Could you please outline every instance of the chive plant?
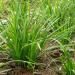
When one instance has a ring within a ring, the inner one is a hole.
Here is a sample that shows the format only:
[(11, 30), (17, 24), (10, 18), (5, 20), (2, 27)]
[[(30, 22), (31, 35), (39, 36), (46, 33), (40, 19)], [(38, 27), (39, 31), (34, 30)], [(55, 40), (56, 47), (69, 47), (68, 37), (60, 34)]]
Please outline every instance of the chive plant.
[(63, 68), (66, 73), (66, 75), (75, 75), (75, 65), (74, 61), (69, 58), (67, 58), (66, 62), (63, 67)]
[[(66, 12), (69, 14), (70, 10), (72, 9), (73, 3), (72, 2), (73, 1), (63, 0), (59, 0), (57, 1), (59, 2), (55, 1), (57, 3), (52, 4), (50, 0), (39, 0), (40, 4), (38, 2), (39, 6), (35, 8), (37, 9), (34, 9), (34, 6), (31, 5), (30, 0), (13, 0), (13, 1), (11, 0), (10, 7), (11, 14), (9, 18), (9, 24), (6, 30), (6, 31), (5, 35), (4, 35), (7, 42), (7, 44), (10, 49), (9, 52), (10, 50), (10, 55), (13, 60), (18, 60), (25, 61), (29, 62), (34, 63), (37, 61), (37, 57), (39, 54), (40, 51), (41, 53), (43, 49), (44, 51), (45, 45), (45, 44), (48, 40), (53, 39), (61, 40), (61, 42), (64, 37), (65, 39), (67, 34), (68, 35), (71, 31), (69, 30), (73, 30), (75, 28), (74, 24), (71, 25), (67, 27), (68, 24), (71, 24), (70, 21), (72, 22), (74, 18), (72, 15), (72, 17), (69, 21), (68, 17), (69, 19), (69, 16), (71, 17), (71, 15), (66, 15), (65, 16)], [(72, 3), (69, 7), (65, 4), (68, 4), (68, 6), (70, 2), (70, 4)], [(29, 66), (33, 64), (27, 64)], [(75, 10), (71, 11), (74, 12), (74, 11)], [(64, 4), (64, 8), (63, 6)], [(68, 10), (68, 13), (67, 11)], [(68, 39), (68, 36), (67, 37)]]
[[(10, 8), (12, 16), (11, 14), (11, 16), (9, 25), (7, 29), (6, 36), (5, 34), (6, 38), (7, 44), (10, 49), (10, 57), (11, 55), (12, 59), (17, 60), (26, 61), (34, 63), (36, 62), (36, 59), (39, 53), (42, 49), (43, 48), (45, 43), (48, 39), (49, 38), (48, 35), (47, 27), (46, 29), (44, 24), (43, 26), (42, 23), (43, 15), (41, 18), (39, 15), (39, 9), (38, 11), (38, 15), (36, 11), (35, 12), (34, 10), (32, 15), (30, 15), (30, 4), (29, 0), (23, 1), (14, 0), (10, 6), (12, 8)], [(32, 65), (30, 64), (29, 64), (27, 65)]]
[[(68, 30), (70, 29), (72, 32), (75, 28), (74, 26), (72, 29), (72, 31), (71, 29), (72, 25), (73, 27), (75, 22), (74, 21), (75, 17), (74, 13), (75, 9), (74, 10), (75, 6), (74, 4), (75, 4), (73, 0), (69, 1), (71, 0), (57, 0), (54, 2), (51, 1), (50, 3), (50, 0), (48, 1), (44, 1), (46, 0), (42, 1), (43, 5), (44, 8), (42, 10), (45, 12), (44, 16), (45, 14), (45, 19), (48, 19), (47, 23), (48, 27), (49, 25), (51, 30), (52, 31), (56, 33), (52, 36), (54, 37), (58, 37), (56, 38), (59, 39), (63, 44), (68, 43), (69, 39), (70, 41), (70, 36), (71, 32)], [(66, 32), (67, 29), (68, 35)], [(52, 17), (50, 19), (49, 19), (50, 18), (48, 17)], [(63, 33), (62, 35), (60, 34)]]
[(67, 47), (65, 46), (63, 46), (60, 42), (60, 49), (64, 52), (62, 58), (61, 56), (62, 65), (64, 66), (62, 66), (65, 74), (68, 75), (75, 75), (75, 65), (74, 58), (71, 58), (71, 55)]
[[(59, 28), (60, 26), (60, 28), (56, 34), (53, 36), (57, 35), (58, 41), (59, 40), (63, 45), (62, 44), (64, 54), (63, 58), (64, 56), (64, 59), (62, 61), (64, 72), (66, 72), (66, 75), (75, 75), (75, 62), (73, 60), (74, 58), (71, 59), (70, 54), (70, 53), (67, 49), (66, 51), (66, 47), (63, 46), (64, 45), (67, 41), (65, 40), (71, 41), (70, 38), (72, 32), (74, 31), (75, 27), (74, 25), (75, 23), (74, 21), (75, 17), (74, 13), (75, 9), (75, 4), (74, 0), (63, 0), (60, 2), (61, 1), (57, 0), (60, 1), (55, 4), (59, 3), (60, 4), (55, 6), (59, 6), (55, 9), (57, 15), (58, 12), (58, 16), (61, 18), (57, 21), (59, 22), (56, 22), (57, 26), (56, 24), (54, 28)], [(68, 34), (66, 33), (66, 29), (69, 29), (67, 30)], [(57, 33), (58, 34), (60, 35), (58, 37)], [(59, 11), (59, 12), (56, 11), (60, 10)], [(59, 34), (63, 33), (62, 34), (62, 35)], [(64, 62), (66, 63), (63, 63)]]

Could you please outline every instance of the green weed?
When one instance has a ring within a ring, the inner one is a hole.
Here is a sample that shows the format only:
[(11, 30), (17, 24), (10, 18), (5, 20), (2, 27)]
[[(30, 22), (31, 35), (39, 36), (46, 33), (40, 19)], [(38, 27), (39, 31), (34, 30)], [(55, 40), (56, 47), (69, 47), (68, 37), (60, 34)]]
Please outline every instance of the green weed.
[[(55, 3), (51, 2), (53, 1), (47, 0), (48, 1), (44, 0), (39, 0), (39, 3), (38, 4), (35, 3), (34, 5), (38, 7), (36, 7), (32, 6), (30, 2), (30, 0), (24, 0), (26, 1), (22, 0), (21, 1), (19, 0), (13, 0), (13, 1), (11, 0), (10, 7), (9, 5), (11, 14), (8, 20), (9, 22), (9, 24), (6, 30), (5, 31), (4, 35), (8, 46), (10, 48), (9, 52), (10, 50), (10, 55), (13, 60), (21, 60), (30, 62), (32, 62), (25, 65), (28, 66), (26, 65), (31, 66), (33, 66), (32, 63), (36, 63), (37, 61), (37, 57), (39, 54), (39, 52), (43, 52), (41, 51), (45, 48), (45, 44), (48, 40), (53, 39), (55, 39), (61, 42), (62, 43), (63, 43), (62, 39), (66, 39), (68, 40), (71, 38), (69, 37), (71, 33), (74, 29), (75, 27), (74, 22), (75, 24), (74, 19), (75, 19), (74, 16), (74, 2), (71, 0), (72, 1), (66, 0), (59, 0), (55, 1)], [(39, 7), (38, 5), (39, 4)], [(34, 9), (35, 8), (37, 9)]]

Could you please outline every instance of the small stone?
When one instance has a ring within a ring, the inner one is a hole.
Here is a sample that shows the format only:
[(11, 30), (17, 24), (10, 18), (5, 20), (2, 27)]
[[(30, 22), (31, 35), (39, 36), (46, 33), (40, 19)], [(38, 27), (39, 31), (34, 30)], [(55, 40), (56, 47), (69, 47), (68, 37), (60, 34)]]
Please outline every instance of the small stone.
[(2, 19), (1, 21), (2, 25), (7, 25), (7, 20)]
[(34, 75), (42, 75), (42, 73), (38, 71), (34, 72)]

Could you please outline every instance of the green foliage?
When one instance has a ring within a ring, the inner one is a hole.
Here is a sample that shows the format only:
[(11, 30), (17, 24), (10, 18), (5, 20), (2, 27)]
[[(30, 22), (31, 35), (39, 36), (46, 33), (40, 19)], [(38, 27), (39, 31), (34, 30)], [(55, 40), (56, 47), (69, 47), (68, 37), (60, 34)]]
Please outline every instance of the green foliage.
[(75, 62), (73, 61), (73, 57), (71, 60), (71, 58), (68, 51), (64, 51), (64, 57), (65, 61), (64, 59), (65, 62), (63, 66), (63, 68), (66, 73), (66, 75), (75, 75)]
[[(9, 21), (10, 21), (9, 25), (7, 29), (6, 35), (4, 36), (6, 36), (6, 40), (8, 45), (10, 49), (10, 56), (15, 60), (21, 60), (30, 62), (35, 63), (38, 55), (40, 51), (41, 50), (43, 50), (40, 48), (43, 48), (46, 41), (47, 39), (48, 41), (48, 31), (46, 31), (45, 25), (42, 25), (40, 21), (41, 18), (39, 17), (38, 19), (38, 14), (37, 16), (35, 10), (32, 15), (34, 16), (30, 17), (30, 2), (28, 1), (20, 2), (16, 0), (14, 0), (12, 4), (11, 5), (11, 9), (10, 7), (11, 11), (11, 14), (13, 14), (9, 17), (11, 17)], [(35, 17), (39, 20), (34, 20), (34, 21), (30, 18), (32, 18)], [(31, 66), (33, 64), (27, 64)], [(35, 12), (35, 16), (34, 14)]]
[[(11, 55), (12, 59), (17, 60), (21, 60), (30, 62), (35, 63), (37, 60), (37, 56), (38, 56), (40, 51), (42, 51), (45, 47), (46, 40), (47, 41), (51, 39), (55, 39), (58, 40), (62, 43), (64, 42), (61, 40), (68, 39), (69, 41), (70, 37), (69, 37), (71, 32), (72, 32), (75, 27), (74, 22), (75, 24), (74, 19), (75, 19), (74, 14), (74, 6), (75, 8), (73, 0), (59, 0), (55, 1), (55, 3), (49, 0), (45, 1), (47, 0), (39, 0), (38, 4), (34, 3), (35, 6), (38, 6), (36, 7), (34, 7), (30, 2), (30, 0), (13, 0), (13, 1), (11, 0), (10, 7), (9, 5), (11, 14), (8, 20), (9, 20), (9, 24), (6, 30), (6, 31), (5, 35), (4, 35), (7, 42), (7, 44), (10, 49), (10, 57)], [(27, 64), (30, 66), (33, 64)], [(38, 5), (39, 3), (39, 7)]]
[(61, 58), (62, 63), (63, 67), (62, 65), (64, 71), (66, 74), (67, 75), (75, 75), (75, 62), (73, 57), (72, 59), (70, 52), (66, 46), (63, 46), (60, 42), (60, 47), (63, 52), (63, 56)]
[(73, 60), (69, 59), (67, 59), (65, 65), (64, 63), (64, 68), (63, 66), (65, 73), (66, 71), (66, 75), (75, 75), (75, 62), (74, 64)]
[(0, 0), (0, 14), (2, 12), (3, 4), (3, 0)]

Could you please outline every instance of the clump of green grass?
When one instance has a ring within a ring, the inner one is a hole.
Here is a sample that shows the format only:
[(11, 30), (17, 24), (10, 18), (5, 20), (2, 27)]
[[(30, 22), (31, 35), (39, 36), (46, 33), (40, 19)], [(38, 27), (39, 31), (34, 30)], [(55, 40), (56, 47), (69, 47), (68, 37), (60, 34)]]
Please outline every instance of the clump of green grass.
[[(17, 1), (19, 0), (14, 0), (11, 5), (11, 11), (12, 15), (11, 16), (9, 25), (6, 32), (6, 36), (5, 34), (6, 38), (7, 44), (10, 49), (10, 56), (11, 56), (13, 60), (19, 60), (24, 61), (31, 62), (31, 64), (28, 63), (28, 65), (32, 65), (32, 63), (35, 63), (37, 59), (37, 57), (39, 54), (39, 53), (42, 49), (43, 48), (46, 41), (47, 39), (48, 41), (48, 31), (46, 31), (45, 25), (42, 25), (40, 20), (43, 18), (40, 18), (37, 14), (36, 16), (36, 11), (34, 11), (32, 15), (34, 15), (31, 17), (35, 20), (33, 21), (31, 20), (30, 13), (30, 4), (29, 0), (21, 2)], [(37, 17), (36, 18), (36, 19), (33, 18)], [(38, 20), (36, 20), (37, 18)], [(38, 21), (38, 23), (36, 22)]]
[(75, 75), (75, 63), (74, 58), (72, 58), (69, 50), (67, 50), (67, 47), (66, 47), (61, 44), (60, 43), (61, 46), (60, 47), (63, 51), (64, 53), (62, 57), (61, 56), (62, 60), (61, 59), (62, 63), (63, 66), (62, 66), (65, 74), (68, 75)]
[(75, 75), (75, 64), (73, 60), (69, 59), (68, 58), (66, 62), (63, 67), (63, 68), (66, 73), (66, 75)]
[[(71, 29), (72, 25), (73, 27), (75, 23), (74, 21), (75, 17), (74, 13), (75, 9), (74, 10), (75, 6), (75, 4), (74, 6), (75, 2), (73, 0), (69, 1), (71, 0), (56, 0), (55, 2), (48, 0), (50, 1), (44, 1), (46, 0), (42, 1), (43, 5), (42, 9), (43, 7), (42, 11), (44, 12), (42, 12), (45, 16), (45, 18), (43, 19), (48, 20), (47, 25), (51, 27), (49, 27), (52, 31), (56, 31), (54, 35), (53, 36), (58, 38), (56, 39), (59, 39), (63, 44), (68, 43), (68, 42), (70, 39), (70, 35), (71, 33), (75, 28), (74, 26), (72, 29), (71, 31)], [(67, 35), (66, 30), (68, 30), (67, 32), (69, 33)], [(70, 28), (71, 32), (69, 31)], [(62, 36), (61, 34), (62, 32)]]
[[(22, 0), (23, 1), (16, 0), (12, 0), (14, 1), (10, 0), (13, 2), (11, 3), (10, 4), (10, 8), (11, 14), (9, 20), (9, 24), (6, 30), (4, 31), (6, 32), (4, 36), (5, 36), (6, 42), (9, 48), (10, 48), (9, 52), (10, 50), (10, 55), (13, 60), (19, 60), (23, 61), (32, 62), (25, 65), (31, 66), (33, 64), (31, 63), (36, 63), (37, 59), (37, 57), (39, 54), (40, 51), (41, 53), (43, 49), (44, 51), (46, 41), (51, 40), (49, 39), (54, 39), (58, 40), (62, 42), (62, 39), (66, 38), (66, 39), (68, 38), (68, 34), (72, 32), (69, 30), (73, 30), (75, 28), (74, 24), (70, 25), (71, 24), (70, 21), (72, 22), (74, 18), (73, 19), (73, 15), (71, 19), (68, 19), (70, 15), (69, 14), (69, 13), (71, 9), (72, 5), (69, 6), (71, 7), (66, 6), (67, 3), (72, 2), (70, 1), (68, 2), (64, 0), (60, 1), (58, 0), (58, 4), (57, 1), (56, 1), (55, 5), (50, 2), (50, 0), (46, 1), (47, 0), (39, 0), (40, 3), (38, 7), (36, 7), (36, 9), (31, 5), (30, 0), (24, 0), (26, 1)], [(68, 14), (68, 16), (64, 14), (67, 12)], [(64, 5), (66, 7), (61, 7)], [(68, 9), (68, 13), (67, 11)], [(61, 2), (63, 3), (60, 3)], [(65, 8), (67, 9), (64, 9)]]

